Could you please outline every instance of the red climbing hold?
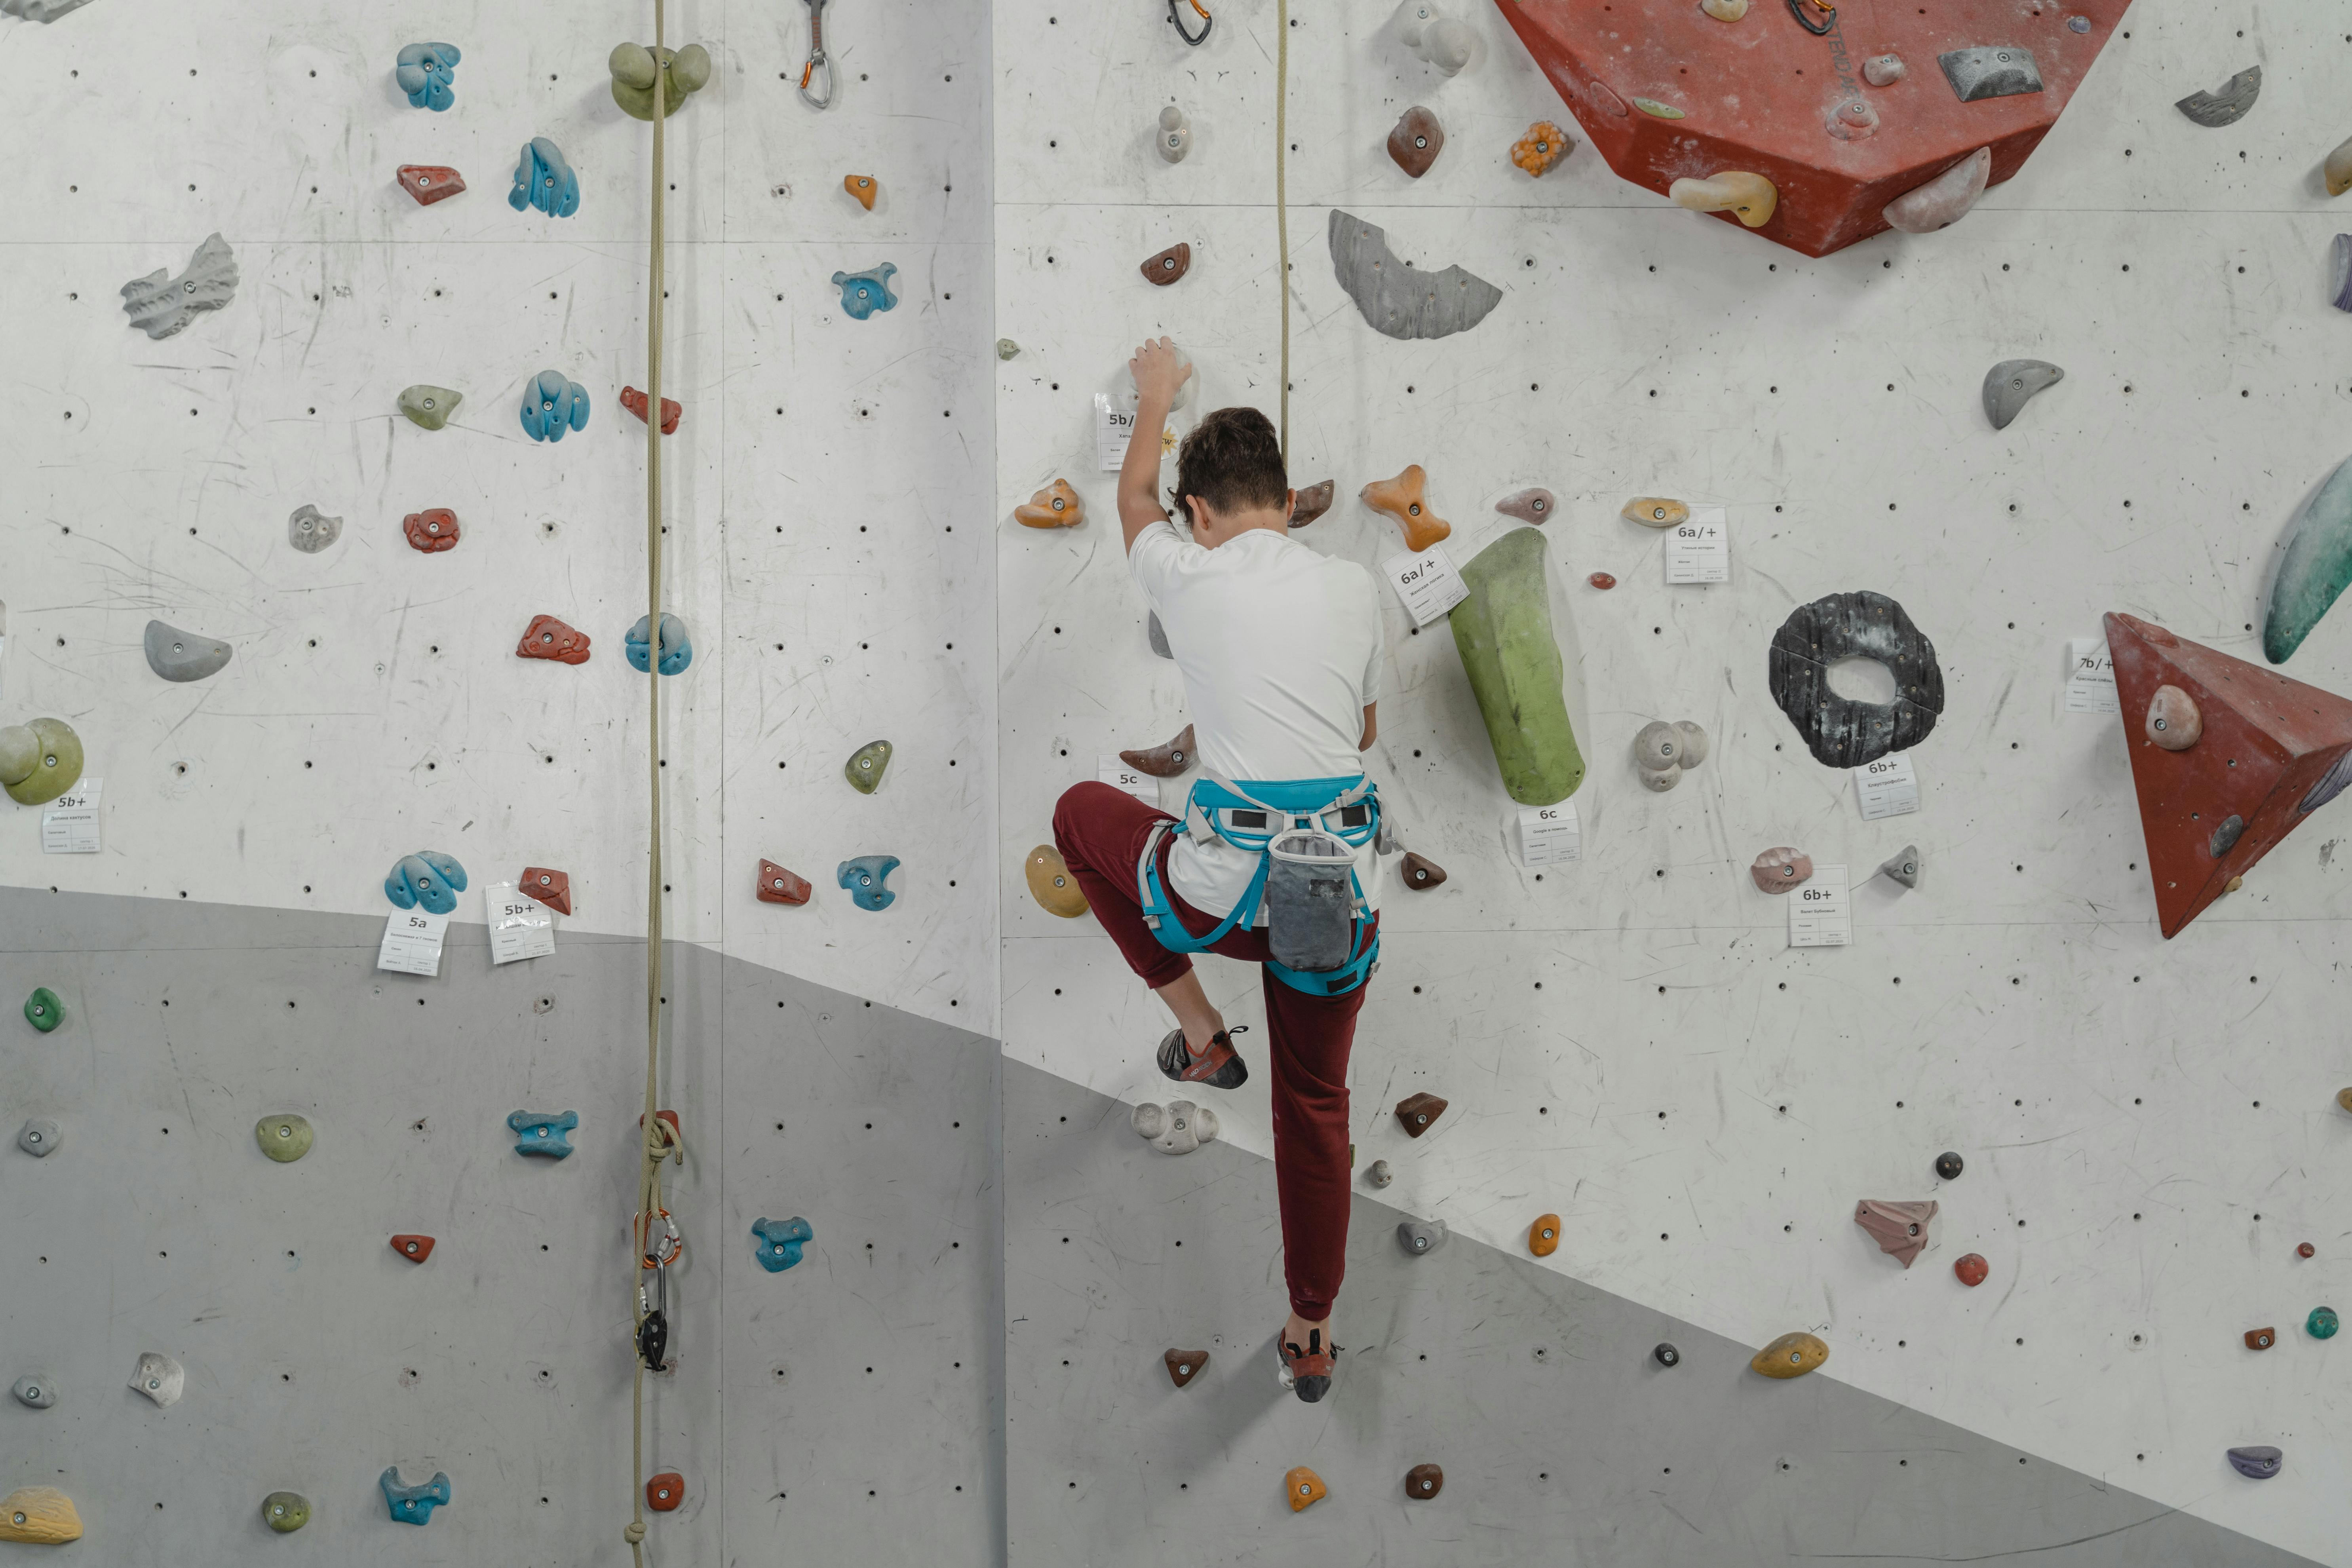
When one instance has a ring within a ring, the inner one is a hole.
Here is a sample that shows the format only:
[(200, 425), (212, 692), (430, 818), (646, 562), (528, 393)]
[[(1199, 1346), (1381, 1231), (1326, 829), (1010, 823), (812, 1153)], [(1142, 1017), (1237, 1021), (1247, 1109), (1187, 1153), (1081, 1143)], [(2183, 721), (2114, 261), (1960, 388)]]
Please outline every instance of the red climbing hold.
[(557, 661), (575, 666), (588, 661), (591, 651), (591, 638), (551, 615), (538, 614), (532, 617), (516, 650), (519, 658)]
[(1612, 589), (1617, 585), (1617, 579), (1611, 574), (1604, 572), (1596, 572), (1589, 575), (1589, 584), (1595, 589), (1604, 591)]
[(572, 914), (568, 874), (560, 870), (527, 866), (522, 871), (520, 886), (521, 891), (534, 900), (567, 916)]
[(2315, 1256), (2315, 1246), (2307, 1241), (2298, 1245), (2296, 1251), (2298, 1258), (2308, 1259)]
[(463, 192), (467, 188), (458, 172), (453, 168), (443, 166), (402, 165), (398, 171), (400, 184), (420, 205), (430, 205)]
[(2124, 714), (2145, 713), (2158, 686), (2173, 686), (2193, 700), (2202, 719), (2196, 743), (2180, 751), (2163, 749), (2128, 725), (2125, 728), (2161, 932), (2169, 940), (2321, 805), (2352, 784), (2352, 701), (2189, 640), (2128, 615), (2108, 614), (2104, 620)]
[[(625, 409), (644, 423), (646, 416), (647, 401), (646, 393), (625, 384), (619, 397)], [(665, 396), (662, 400), (662, 416), (661, 432), (665, 435), (675, 434), (682, 413), (682, 405)]]
[[(2012, 0), (1946, 0), (1936, 5), (1832, 8), (1811, 0), (1758, 0), (1743, 21), (1720, 26), (1689, 4), (1627, 6), (1611, 0), (1550, 0), (1499, 7), (1600, 153), (1621, 177), (1664, 195), (1675, 178), (1738, 171), (1759, 174), (1778, 189), (1777, 213), (1759, 228), (1764, 237), (1817, 257), (1886, 229), (1885, 206), (1989, 146), (1993, 184), (2011, 177), (2054, 123), (2124, 16), (2129, 0), (2074, 0), (2067, 5), (2021, 6)], [(1917, 64), (1906, 79), (1884, 89), (1863, 85), (1861, 58), (1888, 52)], [(2003, 60), (1990, 71), (1968, 71), (1977, 49)], [(1858, 135), (1854, 122), (1876, 120), (1874, 131)]]
[(676, 1510), (685, 1500), (685, 1482), (681, 1474), (675, 1472), (662, 1472), (648, 1479), (645, 1488), (646, 1506), (654, 1511), (665, 1512)]
[(409, 514), (404, 520), (404, 533), (412, 547), (423, 552), (439, 552), (454, 549), (459, 541), (459, 523), (455, 512), (446, 509), (431, 509), (421, 512)]
[(763, 859), (760, 863), (756, 896), (760, 901), (793, 905), (806, 904), (812, 893), (812, 883), (773, 862)]
[(1982, 1256), (1971, 1253), (1959, 1258), (1954, 1265), (1955, 1275), (1964, 1285), (1973, 1288), (1981, 1284), (1989, 1276), (1989, 1264)]
[(415, 1263), (421, 1263), (430, 1257), (436, 1244), (436, 1238), (429, 1236), (397, 1234), (390, 1237), (390, 1247), (398, 1255)]

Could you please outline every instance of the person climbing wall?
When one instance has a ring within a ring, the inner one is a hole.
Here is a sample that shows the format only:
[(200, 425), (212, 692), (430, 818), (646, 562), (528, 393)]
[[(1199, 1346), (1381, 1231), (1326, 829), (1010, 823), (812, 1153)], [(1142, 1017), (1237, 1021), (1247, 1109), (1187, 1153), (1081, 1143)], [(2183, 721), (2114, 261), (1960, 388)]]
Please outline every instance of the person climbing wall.
[(1276, 430), (1260, 411), (1236, 407), (1207, 413), (1180, 447), (1176, 491), (1192, 531), (1183, 539), (1156, 499), (1164, 422), (1190, 368), (1166, 337), (1140, 346), (1131, 363), (1139, 406), (1118, 492), (1129, 568), (1162, 626), (1187, 688), (1202, 769), (1181, 823), (1108, 784), (1083, 782), (1062, 795), (1054, 820), (1055, 841), (1093, 910), (1136, 973), (1167, 1004), (1178, 1023), (1158, 1048), (1161, 1072), (1177, 1082), (1234, 1089), (1248, 1076), (1231, 1030), (1207, 999), (1188, 955), (1201, 950), (1261, 965), (1272, 1069), (1272, 1126), (1291, 1312), (1278, 1345), (1280, 1380), (1307, 1403), (1328, 1392), (1334, 1363), (1328, 1321), (1342, 1277), (1349, 1205), (1347, 1066), (1366, 981), (1377, 953), (1377, 798), (1359, 755), (1374, 742), (1382, 645), (1375, 585), (1360, 564), (1322, 556), (1288, 537), (1293, 502)]

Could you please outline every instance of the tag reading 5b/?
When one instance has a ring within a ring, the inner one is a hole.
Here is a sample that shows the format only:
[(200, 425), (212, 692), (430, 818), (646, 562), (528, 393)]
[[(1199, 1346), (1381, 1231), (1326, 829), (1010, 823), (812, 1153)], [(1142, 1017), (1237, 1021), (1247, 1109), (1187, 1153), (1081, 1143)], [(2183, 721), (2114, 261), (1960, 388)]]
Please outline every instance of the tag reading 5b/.
[(1115, 472), (1122, 468), (1134, 430), (1136, 416), (1133, 411), (1116, 408), (1108, 394), (1097, 392), (1095, 395), (1096, 432), (1098, 468), (1103, 471)]

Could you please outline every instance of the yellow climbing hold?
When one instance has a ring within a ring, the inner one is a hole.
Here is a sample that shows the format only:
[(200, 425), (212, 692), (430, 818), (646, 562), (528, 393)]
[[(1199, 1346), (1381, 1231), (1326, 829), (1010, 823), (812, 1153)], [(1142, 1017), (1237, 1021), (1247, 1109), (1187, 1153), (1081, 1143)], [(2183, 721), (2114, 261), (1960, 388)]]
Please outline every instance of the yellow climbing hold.
[(1654, 117), (1670, 120), (1680, 120), (1686, 117), (1684, 110), (1654, 100), (1638, 96), (1630, 100), (1634, 107)]
[(0, 1541), (37, 1544), (64, 1544), (82, 1538), (83, 1525), (70, 1499), (62, 1491), (47, 1486), (19, 1489), (0, 1500)]
[(1704, 212), (1732, 212), (1744, 226), (1756, 229), (1770, 220), (1777, 207), (1777, 188), (1762, 174), (1741, 171), (1723, 171), (1706, 179), (1684, 178), (1674, 181), (1669, 190), (1670, 198), (1685, 208)]
[(1784, 1380), (1801, 1376), (1820, 1367), (1828, 1358), (1829, 1351), (1825, 1342), (1810, 1333), (1800, 1331), (1782, 1335), (1763, 1348), (1750, 1361), (1751, 1369), (1767, 1377)]
[(1748, 0), (1701, 0), (1701, 9), (1710, 16), (1722, 22), (1737, 22), (1746, 16), (1748, 6)]
[(1048, 912), (1063, 918), (1076, 918), (1086, 914), (1090, 907), (1060, 853), (1053, 845), (1039, 845), (1031, 851), (1025, 867), (1028, 888), (1037, 903)]

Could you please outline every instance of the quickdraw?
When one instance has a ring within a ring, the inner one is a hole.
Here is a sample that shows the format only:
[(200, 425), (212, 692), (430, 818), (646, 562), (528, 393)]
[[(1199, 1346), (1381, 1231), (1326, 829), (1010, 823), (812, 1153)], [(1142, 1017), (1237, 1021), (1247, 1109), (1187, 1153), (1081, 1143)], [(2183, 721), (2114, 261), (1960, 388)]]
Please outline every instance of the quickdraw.
[(1198, 47), (1207, 39), (1213, 28), (1213, 17), (1201, 0), (1183, 0), (1201, 19), (1202, 25), (1197, 34), (1186, 31), (1179, 12), (1179, 0), (1168, 0), (1169, 21), (1189, 46)]
[[(823, 42), (823, 12), (827, 0), (803, 0), (810, 12), (812, 47), (799, 81), (800, 95), (813, 107), (821, 110), (829, 108), (835, 88), (835, 79)], [(811, 92), (812, 82), (821, 74), (823, 79), (822, 92)]]
[[(1826, 36), (1836, 24), (1836, 6), (1822, 0), (1786, 0), (1792, 15), (1808, 32), (1817, 37)], [(1809, 15), (1809, 9), (1822, 14), (1823, 19), (1817, 26)]]

